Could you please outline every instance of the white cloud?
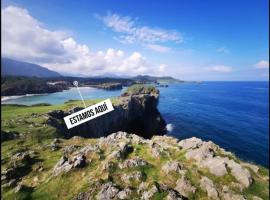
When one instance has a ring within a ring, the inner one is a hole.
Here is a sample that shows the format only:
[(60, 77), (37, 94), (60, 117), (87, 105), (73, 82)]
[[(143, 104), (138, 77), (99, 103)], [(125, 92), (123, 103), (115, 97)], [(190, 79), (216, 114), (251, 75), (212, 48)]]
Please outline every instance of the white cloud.
[(228, 73), (232, 71), (232, 67), (223, 65), (214, 65), (216, 66), (212, 66), (207, 69), (214, 72), (227, 73)]
[(258, 61), (254, 66), (255, 68), (262, 69), (268, 69), (269, 67), (269, 61), (265, 60), (260, 60), (262, 61)]
[[(112, 73), (122, 75), (126, 74), (131, 75), (149, 73), (153, 74), (158, 70), (154, 70), (156, 66), (149, 64), (143, 56), (138, 52), (134, 52), (129, 55), (125, 55), (123, 51), (110, 48), (104, 51), (92, 52), (86, 44), (78, 44), (75, 39), (65, 32), (63, 31), (54, 31), (44, 28), (41, 23), (30, 15), (27, 10), (19, 7), (9, 6), (1, 9), (3, 19), (2, 23), (2, 56), (25, 61), (36, 63), (49, 68), (50, 69), (66, 73), (82, 74), (90, 76), (95, 75), (99, 75), (107, 73)], [(113, 21), (111, 22), (117, 31), (128, 31), (133, 27), (132, 23), (127, 18), (126, 21), (117, 23)]]
[(167, 30), (163, 29), (137, 25), (136, 20), (128, 16), (121, 16), (117, 14), (110, 14), (110, 13), (103, 17), (99, 17), (107, 27), (111, 28), (113, 31), (119, 33), (120, 35), (117, 39), (121, 41), (123, 43), (130, 44), (137, 43), (145, 45), (145, 43), (154, 45), (155, 44), (154, 48), (149, 47), (154, 50), (158, 49), (158, 45), (154, 43), (166, 42), (170, 42), (168, 41), (179, 43), (183, 42), (183, 39), (182, 34), (176, 31), (172, 30)]
[(228, 54), (230, 54), (230, 51), (227, 47), (223, 46), (218, 48), (217, 47), (217, 52)]
[(60, 58), (64, 61), (63, 55), (66, 53), (60, 41), (66, 38), (68, 36), (62, 31), (50, 31), (45, 29), (41, 27), (41, 23), (29, 15), (27, 10), (12, 6), (9, 7), (2, 9), (2, 16), (5, 20), (2, 20), (2, 31), (1, 29), (2, 37), (2, 55), (10, 57), (19, 57), (25, 59), (30, 59), (34, 56), (36, 60), (43, 61), (48, 61), (46, 62), (57, 60)]
[(146, 47), (157, 52), (164, 53), (171, 51), (171, 48), (165, 46), (154, 44), (149, 44), (147, 45), (146, 46)]
[(158, 71), (162, 73), (165, 72), (165, 71), (167, 67), (167, 65), (163, 64), (161, 64), (158, 69)]

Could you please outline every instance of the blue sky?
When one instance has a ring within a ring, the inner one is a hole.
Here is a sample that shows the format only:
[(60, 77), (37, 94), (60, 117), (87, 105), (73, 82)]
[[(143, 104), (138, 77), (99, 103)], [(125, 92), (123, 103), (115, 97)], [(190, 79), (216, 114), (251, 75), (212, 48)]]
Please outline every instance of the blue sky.
[(129, 0), (122, 1), (102, 0), (91, 1), (53, 0), (3, 0), (2, 5), (2, 56), (36, 63), (63, 73), (82, 74), (87, 76), (104, 74), (131, 75), (141, 74), (162, 75), (169, 75), (186, 80), (268, 80), (269, 66), (269, 14), (268, 10), (269, 4), (267, 0), (219, 0), (207, 0), (203, 1), (195, 0), (146, 1), (140, 0), (135, 1)]

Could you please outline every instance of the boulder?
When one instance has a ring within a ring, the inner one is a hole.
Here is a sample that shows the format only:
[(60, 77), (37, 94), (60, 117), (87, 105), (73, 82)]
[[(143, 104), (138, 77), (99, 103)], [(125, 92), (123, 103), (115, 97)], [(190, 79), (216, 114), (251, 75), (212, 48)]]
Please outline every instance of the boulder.
[(226, 167), (227, 165), (225, 161), (222, 157), (216, 156), (218, 157), (210, 158), (206, 159), (201, 161), (198, 165), (201, 167), (204, 167), (209, 169), (210, 173), (211, 173), (217, 176), (223, 176), (228, 173)]
[(130, 196), (132, 192), (132, 190), (128, 188), (125, 188), (125, 189), (121, 191), (117, 194), (117, 198), (121, 200), (129, 200), (130, 198)]
[(144, 174), (143, 173), (139, 171), (134, 171), (136, 172), (133, 172), (129, 174), (125, 174), (121, 176), (121, 180), (126, 183), (129, 184), (134, 181), (137, 181), (138, 182), (143, 180), (144, 176)]
[(225, 157), (226, 163), (231, 170), (231, 174), (235, 177), (237, 181), (243, 185), (245, 187), (249, 187), (252, 182), (253, 181), (250, 173), (247, 169), (242, 167), (241, 165), (237, 163), (233, 160), (226, 158)]
[(196, 189), (194, 186), (192, 186), (191, 182), (184, 176), (183, 176), (177, 181), (176, 185), (175, 190), (179, 192), (179, 193), (185, 197), (188, 197), (191, 193), (195, 193)]
[(118, 187), (114, 184), (112, 182), (108, 182), (106, 183), (101, 186), (101, 190), (99, 192), (96, 197), (99, 200), (110, 200), (115, 198), (119, 192), (120, 191)]
[(127, 168), (129, 168), (141, 166), (146, 166), (148, 163), (142, 159), (137, 157), (138, 158), (134, 158), (130, 159), (124, 161), (123, 163), (119, 164), (120, 169)]
[(218, 192), (214, 184), (210, 179), (206, 177), (202, 177), (200, 181), (200, 187), (201, 187), (203, 191), (207, 192), (208, 197), (214, 199), (219, 199), (218, 194)]
[(141, 199), (144, 200), (148, 200), (153, 199), (151, 198), (155, 195), (154, 194), (158, 192), (158, 189), (156, 185), (153, 185), (148, 191), (144, 191), (142, 194)]
[(182, 147), (183, 150), (194, 149), (199, 148), (203, 143), (204, 142), (200, 139), (195, 137), (193, 137), (188, 139), (182, 140), (178, 143), (180, 147)]
[(183, 168), (184, 170), (183, 165), (176, 161), (170, 161), (168, 162), (164, 165), (162, 167), (162, 171), (163, 171), (168, 174), (168, 173), (173, 172), (179, 173), (183, 174), (184, 173)]
[(86, 163), (86, 159), (85, 155), (81, 154), (74, 156), (73, 159), (73, 167), (76, 168), (80, 168), (84, 167)]
[(71, 159), (67, 158), (69, 157), (63, 156), (62, 156), (53, 169), (52, 175), (53, 174), (55, 176), (59, 175), (60, 173), (67, 172), (74, 168), (81, 168), (85, 166), (86, 164), (86, 159), (85, 155), (81, 154), (77, 155), (76, 155)]

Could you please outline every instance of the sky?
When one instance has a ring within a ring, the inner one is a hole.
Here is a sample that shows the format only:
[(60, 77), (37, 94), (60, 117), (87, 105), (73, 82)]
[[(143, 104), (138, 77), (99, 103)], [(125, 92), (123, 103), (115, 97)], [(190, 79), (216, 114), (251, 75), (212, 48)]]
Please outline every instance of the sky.
[(68, 75), (77, 75), (90, 76), (105, 75), (132, 76), (145, 74), (159, 76), (171, 76), (184, 80), (207, 81), (263, 81), (269, 79), (269, 0), (169, 0), (165, 1), (159, 0), (127, 0), (123, 1), (117, 0), (81, 0), (77, 1), (71, 0), (3, 0), (1, 6), (2, 21), (1, 26), (2, 43), (1, 48), (2, 56), (18, 60), (39, 64), (52, 70)]

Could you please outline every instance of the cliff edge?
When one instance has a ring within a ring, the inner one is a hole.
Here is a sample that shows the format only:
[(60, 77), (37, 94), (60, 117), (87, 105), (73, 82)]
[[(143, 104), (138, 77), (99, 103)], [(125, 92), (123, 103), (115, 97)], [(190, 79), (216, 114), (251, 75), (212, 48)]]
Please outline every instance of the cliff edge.
[(158, 101), (159, 97), (159, 92), (156, 88), (152, 86), (138, 85), (133, 85), (126, 90), (121, 96), (114, 99), (113, 102), (114, 111), (90, 121), (68, 130), (65, 125), (63, 119), (66, 116), (83, 109), (82, 107), (75, 107), (67, 111), (61, 110), (55, 110), (48, 113), (49, 116), (48, 123), (56, 128), (67, 137), (75, 136), (75, 135), (92, 138), (105, 136), (117, 131), (124, 131), (136, 134), (145, 138), (149, 138), (155, 135), (162, 135), (166, 134), (166, 125), (165, 121), (160, 113), (157, 108)]

